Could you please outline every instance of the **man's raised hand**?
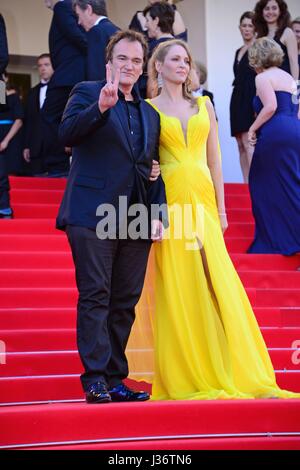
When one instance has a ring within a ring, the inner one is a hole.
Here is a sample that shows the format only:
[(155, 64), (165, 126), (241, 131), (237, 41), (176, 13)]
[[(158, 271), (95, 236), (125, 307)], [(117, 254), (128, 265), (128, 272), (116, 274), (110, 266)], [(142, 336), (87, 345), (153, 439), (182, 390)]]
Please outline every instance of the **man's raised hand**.
[(106, 66), (106, 84), (101, 90), (98, 103), (100, 111), (102, 114), (109, 109), (116, 105), (118, 98), (118, 91), (120, 76), (120, 69), (116, 70), (114, 78), (112, 76), (112, 72), (111, 68), (108, 63)]

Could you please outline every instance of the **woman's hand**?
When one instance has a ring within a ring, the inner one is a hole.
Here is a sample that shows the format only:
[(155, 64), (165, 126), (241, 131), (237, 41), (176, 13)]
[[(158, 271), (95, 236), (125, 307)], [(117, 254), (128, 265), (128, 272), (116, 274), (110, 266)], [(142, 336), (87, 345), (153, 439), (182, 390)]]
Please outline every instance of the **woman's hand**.
[(219, 211), (219, 216), (221, 228), (223, 233), (224, 234), (228, 227), (228, 225), (227, 216), (225, 212), (223, 213), (224, 212), (220, 213)]
[(255, 131), (254, 131), (250, 128), (248, 132), (248, 141), (251, 146), (255, 146), (257, 142), (257, 136)]
[(160, 167), (159, 163), (155, 160), (153, 160), (152, 164), (152, 168), (150, 177), (150, 181), (152, 181), (153, 182), (157, 180), (161, 173), (160, 171)]
[(164, 232), (164, 228), (163, 223), (159, 220), (152, 220), (151, 225), (151, 240), (154, 242), (161, 242), (163, 238)]
[(0, 144), (0, 152), (2, 152), (6, 150), (8, 146), (9, 143), (4, 139)]
[(23, 156), (24, 160), (28, 163), (30, 163), (31, 159), (30, 154), (30, 150), (29, 148), (25, 148), (23, 151)]

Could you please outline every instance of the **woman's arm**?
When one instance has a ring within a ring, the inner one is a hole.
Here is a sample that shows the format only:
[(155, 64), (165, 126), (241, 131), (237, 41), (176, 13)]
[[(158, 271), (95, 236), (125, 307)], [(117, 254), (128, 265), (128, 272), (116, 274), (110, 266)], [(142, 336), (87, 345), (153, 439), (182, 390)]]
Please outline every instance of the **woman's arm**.
[(298, 81), (299, 77), (299, 73), (298, 52), (298, 47), (296, 38), (294, 33), (290, 28), (286, 28), (284, 32), (282, 40), (283, 44), (285, 44), (287, 48), (290, 66), (291, 74), (296, 81)]
[(177, 9), (175, 12), (175, 16), (173, 26), (173, 32), (175, 36), (179, 35), (186, 31), (186, 27), (182, 18)]
[(219, 142), (218, 138), (217, 125), (214, 108), (209, 99), (206, 102), (206, 106), (209, 114), (210, 122), (210, 131), (207, 142), (207, 163), (209, 168), (215, 191), (218, 210), (221, 225), (223, 233), (224, 233), (228, 226), (225, 204), (224, 187), (221, 160), (219, 153)]
[(256, 133), (259, 128), (269, 120), (273, 116), (276, 111), (277, 107), (277, 101), (275, 92), (273, 88), (269, 79), (263, 73), (256, 76), (256, 84), (257, 94), (261, 100), (263, 107), (256, 119), (252, 125), (249, 130), (249, 139), (250, 143), (255, 144), (256, 138)]
[(0, 151), (4, 151), (8, 146), (10, 142), (18, 132), (22, 126), (23, 125), (23, 121), (20, 119), (16, 119), (11, 128), (0, 144)]

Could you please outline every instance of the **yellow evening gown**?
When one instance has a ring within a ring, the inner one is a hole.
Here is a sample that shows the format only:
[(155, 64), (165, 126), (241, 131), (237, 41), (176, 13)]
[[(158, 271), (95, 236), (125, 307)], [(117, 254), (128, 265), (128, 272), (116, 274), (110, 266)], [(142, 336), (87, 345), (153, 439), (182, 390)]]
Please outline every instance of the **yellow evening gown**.
[[(161, 121), (160, 154), (161, 173), (166, 187), (168, 206), (177, 205), (177, 210), (187, 205), (190, 216), (186, 233), (181, 239), (175, 231), (176, 218), (170, 210), (170, 226), (165, 235), (169, 238), (154, 246), (155, 266), (154, 371), (152, 400), (219, 399), (273, 397), (287, 398), (300, 396), (280, 389), (277, 385), (273, 368), (268, 352), (246, 293), (227, 252), (219, 222), (214, 189), (207, 162), (206, 145), (210, 129), (210, 122), (206, 104), (206, 97), (199, 97), (198, 102), (199, 112), (190, 118), (185, 137), (180, 121), (161, 112), (150, 102), (160, 115)], [(204, 270), (200, 245), (205, 256), (208, 270)], [(150, 292), (150, 302), (154, 300)]]

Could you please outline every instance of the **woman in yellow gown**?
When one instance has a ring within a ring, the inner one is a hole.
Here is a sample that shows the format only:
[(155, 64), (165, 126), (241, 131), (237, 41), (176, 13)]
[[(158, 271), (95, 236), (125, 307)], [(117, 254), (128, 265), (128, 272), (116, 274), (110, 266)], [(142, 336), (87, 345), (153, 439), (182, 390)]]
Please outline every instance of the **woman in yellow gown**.
[[(277, 385), (273, 368), (268, 352), (246, 293), (227, 252), (222, 233), (227, 227), (222, 174), (218, 143), (216, 119), (212, 105), (207, 97), (201, 97), (194, 101), (188, 90), (192, 59), (186, 44), (177, 39), (160, 44), (152, 58), (152, 73), (156, 76), (160, 73), (163, 83), (162, 94), (148, 102), (159, 112), (161, 118), (160, 161), (162, 176), (165, 184), (170, 215), (170, 226), (165, 235), (165, 239), (154, 247), (156, 268), (155, 278), (154, 375), (152, 400), (216, 399), (278, 397), (287, 398), (300, 396), (280, 389)], [(183, 236), (180, 235), (180, 211), (185, 214)]]

